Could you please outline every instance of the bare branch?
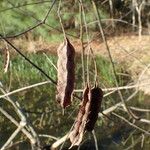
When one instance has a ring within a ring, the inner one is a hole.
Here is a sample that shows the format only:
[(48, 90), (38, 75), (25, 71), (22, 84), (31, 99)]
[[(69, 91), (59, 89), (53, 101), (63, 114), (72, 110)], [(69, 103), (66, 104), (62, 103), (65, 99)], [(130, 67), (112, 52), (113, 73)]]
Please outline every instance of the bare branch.
[(69, 134), (67, 134), (61, 138), (54, 143), (52, 144), (51, 149), (52, 150), (57, 150), (58, 147), (67, 140), (69, 139)]
[(113, 112), (112, 113), (112, 114), (125, 122), (131, 126), (139, 130), (147, 135), (150, 135), (150, 132), (149, 132), (145, 130), (130, 122), (128, 120), (121, 116)]
[(4, 149), (8, 147), (6, 146), (10, 146), (9, 145), (17, 135), (22, 129), (26, 124), (26, 122), (23, 122), (21, 121), (18, 127), (14, 132), (9, 138), (6, 143), (2, 146), (1, 150), (6, 150)]
[[(20, 123), (22, 124), (20, 125), (6, 112), (2, 109), (1, 110), (2, 113), (9, 119), (10, 119), (10, 121), (14, 123), (14, 124), (18, 126), (18, 130), (16, 130), (12, 136), (9, 138), (11, 139), (15, 137), (18, 133), (19, 131), (23, 129), (24, 126), (28, 128), (29, 131), (30, 129), (31, 133), (35, 139), (35, 141), (33, 144), (31, 140), (31, 144), (33, 147), (37, 147), (35, 146), (37, 143), (38, 148), (40, 144), (38, 137), (36, 133), (29, 123), (27, 121), (26, 117), (21, 110), (20, 105), (17, 101), (15, 103), (8, 95), (5, 99), (9, 102), (11, 103), (19, 117), (20, 117), (21, 121)], [(2, 92), (2, 93), (6, 94), (5, 90), (2, 88), (0, 88), (0, 89)], [(10, 142), (10, 141), (9, 139), (6, 143), (6, 147)]]
[[(18, 127), (19, 127), (19, 123), (9, 114), (1, 107), (0, 108), (0, 112), (14, 124)], [(29, 132), (24, 128), (21, 129), (21, 130), (27, 137), (28, 139), (29, 137), (30, 142), (32, 143), (30, 144), (35, 144), (36, 143), (36, 139), (32, 136), (30, 132)]]
[(57, 138), (51, 135), (43, 134), (39, 134), (39, 138), (40, 137), (50, 138), (55, 140), (59, 140), (59, 138)]
[(51, 83), (50, 81), (43, 81), (45, 82), (41, 82), (31, 85), (21, 88), (15, 90), (7, 93), (3, 95), (0, 95), (0, 98), (5, 98), (3, 97), (9, 96), (16, 93), (26, 90), (39, 86)]

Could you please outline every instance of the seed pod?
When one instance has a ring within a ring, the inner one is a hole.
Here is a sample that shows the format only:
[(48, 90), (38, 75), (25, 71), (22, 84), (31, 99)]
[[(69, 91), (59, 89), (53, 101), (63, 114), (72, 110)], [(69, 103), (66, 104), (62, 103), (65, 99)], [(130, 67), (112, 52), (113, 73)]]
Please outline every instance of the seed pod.
[(75, 145), (79, 145), (82, 142), (83, 136), (85, 130), (85, 126), (87, 118), (87, 116), (86, 109), (89, 108), (89, 102), (88, 104), (89, 100), (89, 88), (87, 85), (83, 93), (83, 100), (80, 106), (79, 110), (74, 126), (72, 131), (69, 136), (70, 140), (72, 144), (71, 147)]
[(62, 108), (64, 108), (71, 104), (72, 94), (74, 88), (75, 74), (75, 62), (74, 64), (75, 50), (73, 46), (72, 46), (68, 39), (66, 39), (59, 47), (57, 51), (58, 55), (58, 59), (57, 64), (58, 72), (57, 77), (58, 75), (57, 88), (57, 93), (56, 98), (57, 100), (60, 104)]
[(92, 131), (97, 120), (99, 111), (100, 111), (101, 101), (102, 103), (103, 94), (102, 90), (98, 87), (95, 86), (95, 87), (90, 90), (91, 89), (87, 86), (84, 91), (83, 94), (83, 100), (78, 113), (74, 126), (72, 132), (71, 132), (69, 137), (72, 144), (71, 147), (75, 145), (79, 145), (82, 141), (83, 137), (85, 131)]
[(90, 107), (88, 116), (88, 120), (86, 124), (86, 127), (85, 127), (87, 131), (92, 131), (94, 128), (94, 126), (98, 118), (98, 114), (100, 110), (102, 100), (103, 96), (103, 92), (102, 92), (101, 88), (95, 86), (95, 87), (91, 89), (90, 94)]

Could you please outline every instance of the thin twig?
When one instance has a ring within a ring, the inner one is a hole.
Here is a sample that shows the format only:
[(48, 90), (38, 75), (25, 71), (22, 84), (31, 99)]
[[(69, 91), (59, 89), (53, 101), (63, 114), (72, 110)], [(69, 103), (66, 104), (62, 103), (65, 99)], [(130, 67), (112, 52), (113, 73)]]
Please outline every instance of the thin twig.
[(59, 19), (62, 30), (64, 37), (65, 41), (66, 39), (66, 35), (65, 30), (63, 25), (62, 20), (60, 13), (61, 5), (61, 0), (59, 0), (59, 3), (57, 12)]
[[(113, 91), (117, 91), (118, 89), (121, 90), (126, 90), (136, 88), (147, 86), (149, 86), (150, 84), (150, 83), (144, 83), (142, 84), (138, 84), (123, 86), (118, 87), (106, 88), (102, 88), (103, 92)], [(83, 92), (83, 89), (75, 89), (74, 92)]]
[[(5, 99), (7, 100), (7, 101), (11, 103), (19, 117), (20, 117), (22, 123), (23, 121), (26, 126), (24, 126), (28, 128), (28, 130), (30, 130), (33, 136), (36, 140), (36, 143), (34, 144), (31, 143), (32, 146), (35, 147), (36, 147), (35, 144), (37, 144), (37, 147), (40, 147), (40, 142), (38, 137), (36, 133), (29, 123), (30, 122), (27, 122), (26, 116), (24, 114), (21, 109), (20, 105), (17, 101), (15, 102), (8, 96), (7, 95)], [(6, 94), (6, 91), (2, 88), (0, 88), (0, 89), (2, 92), (2, 93)]]
[(95, 150), (98, 150), (98, 144), (96, 134), (94, 130), (92, 132), (95, 144)]
[(80, 20), (80, 34), (81, 48), (81, 56), (82, 68), (82, 72), (83, 84), (84, 88), (86, 86), (85, 73), (85, 63), (84, 58), (85, 60), (85, 55), (84, 51), (85, 51), (83, 44), (83, 10), (81, 5), (79, 2), (79, 6)]
[(12, 149), (21, 143), (25, 142), (23, 141), (25, 140), (22, 140), (12, 143), (8, 146), (7, 145), (7, 149), (6, 147), (5, 150), (9, 150)]
[(57, 0), (53, 0), (52, 5), (50, 5), (48, 11), (45, 16), (42, 22), (44, 25), (46, 21), (54, 5), (56, 1)]
[(134, 107), (131, 107), (129, 108), (135, 111), (144, 112), (150, 112), (150, 109), (146, 109)]
[(82, 0), (79, 0), (82, 10), (84, 24), (86, 33), (86, 37), (88, 44), (88, 49), (87, 58), (86, 67), (87, 77), (87, 81), (85, 81), (89, 84), (90, 84), (89, 73), (89, 55), (91, 47), (90, 42), (89, 44), (90, 39), (89, 38), (89, 34), (86, 20), (85, 12)]
[(18, 127), (13, 133), (2, 147), (1, 150), (6, 150), (4, 149), (8, 147), (6, 146), (10, 146), (9, 145), (17, 135), (22, 129), (26, 124), (26, 123), (21, 121)]
[(70, 134), (73, 128), (76, 121), (75, 121), (71, 127), (69, 131), (66, 135), (59, 139), (57, 141), (52, 144), (51, 149), (52, 150), (57, 150), (57, 148), (61, 145), (62, 145), (60, 149), (58, 150), (62, 150), (65, 143), (70, 137)]
[[(150, 120), (141, 118), (136, 121), (140, 122), (145, 123), (147, 124), (150, 124)], [(122, 110), (127, 111), (125, 109)], [(122, 107), (124, 106), (122, 105), (121, 105)], [(129, 106), (129, 108), (130, 108), (130, 107)]]
[(51, 150), (55, 150), (63, 143), (68, 139), (69, 139), (69, 134), (67, 134), (61, 138), (54, 143), (52, 144), (51, 149)]
[[(18, 127), (19, 127), (19, 123), (9, 114), (1, 107), (0, 108), (0, 112), (14, 124)], [(36, 143), (36, 139), (31, 135), (31, 133), (26, 130), (28, 129), (23, 128), (21, 129), (24, 134), (25, 134), (32, 144), (35, 144)]]
[[(14, 38), (24, 34), (40, 26), (41, 25), (45, 24), (46, 25), (47, 25), (52, 28), (54, 29), (56, 29), (52, 27), (46, 23), (47, 18), (51, 11), (56, 1), (57, 0), (54, 0), (52, 3), (52, 4), (49, 8), (43, 20), (40, 20), (32, 16), (34, 19), (37, 19), (35, 20), (39, 22), (35, 25), (31, 27), (30, 27), (24, 31), (21, 32), (15, 35), (9, 36), (1, 36), (0, 39), (3, 39), (3, 37), (7, 39), (8, 38)], [(8, 2), (14, 7), (16, 7), (12, 4), (14, 3), (11, 3), (9, 0)], [(27, 14), (26, 12), (25, 14)]]
[(140, 136), (135, 140), (137, 141), (133, 144), (132, 144), (123, 150), (130, 150), (135, 147), (136, 144), (139, 143), (139, 142), (142, 138), (142, 136)]
[(37, 136), (41, 137), (50, 138), (55, 140), (59, 140), (59, 138), (57, 138), (51, 135), (44, 134), (40, 134)]
[(142, 134), (141, 147), (142, 149), (144, 145), (145, 136), (146, 135)]
[(43, 3), (41, 4), (46, 3), (52, 2), (50, 1), (45, 1), (41, 0), (43, 1), (34, 2), (21, 4), (20, 3), (16, 6), (15, 6), (8, 8), (0, 10), (0, 13), (10, 10), (18, 8), (27, 6), (31, 5), (35, 5)]
[(83, 17), (83, 19), (86, 33), (87, 44), (88, 42), (87, 47), (88, 45), (87, 60), (86, 68), (87, 74), (87, 83), (90, 84), (90, 79), (89, 70), (90, 72), (89, 68), (89, 64), (90, 52), (93, 59), (95, 72), (94, 84), (97, 84), (97, 66), (96, 61), (94, 55), (94, 53), (91, 46), (90, 42), (90, 38), (86, 19), (85, 11), (82, 0), (79, 0), (79, 5), (80, 3)]
[(56, 71), (58, 70), (56, 66), (51, 60), (46, 53), (43, 53), (47, 59), (49, 61), (47, 62), (51, 62), (50, 63), (54, 68)]
[(146, 134), (146, 135), (150, 135), (150, 132), (147, 131), (143, 129), (132, 123), (123, 117), (113, 112), (112, 113), (112, 114), (122, 120), (127, 123), (131, 126)]
[(5, 98), (3, 97), (9, 96), (16, 93), (26, 90), (36, 87), (43, 85), (48, 84), (51, 82), (49, 81), (43, 81), (45, 82), (41, 82), (31, 85), (17, 89), (13, 91), (3, 94), (5, 95), (0, 95), (0, 98)]
[(103, 111), (103, 113), (99, 113), (99, 117), (103, 117), (103, 114), (107, 115), (111, 113), (116, 110), (116, 109), (122, 105), (122, 103), (120, 102), (116, 104), (115, 105), (110, 107)]

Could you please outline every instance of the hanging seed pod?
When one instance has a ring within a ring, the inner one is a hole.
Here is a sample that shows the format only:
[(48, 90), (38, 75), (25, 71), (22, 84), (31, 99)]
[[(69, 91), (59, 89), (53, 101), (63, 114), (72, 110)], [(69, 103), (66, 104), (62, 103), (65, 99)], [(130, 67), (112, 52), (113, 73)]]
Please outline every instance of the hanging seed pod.
[(77, 146), (82, 142), (83, 136), (85, 131), (92, 131), (97, 120), (99, 111), (100, 111), (101, 101), (102, 103), (103, 94), (102, 90), (98, 87), (95, 86), (95, 87), (90, 90), (91, 89), (87, 86), (84, 91), (83, 94), (83, 100), (78, 113), (74, 126), (72, 132), (71, 132), (69, 137), (72, 144), (71, 147), (75, 145), (77, 145)]
[(66, 39), (59, 47), (57, 51), (58, 55), (58, 59), (57, 66), (58, 70), (57, 75), (58, 79), (57, 84), (57, 93), (56, 98), (58, 102), (61, 106), (63, 109), (71, 104), (72, 94), (74, 88), (75, 74), (75, 62), (74, 64), (75, 50), (73, 46), (72, 46), (68, 39)]
[(88, 116), (88, 120), (86, 124), (86, 127), (85, 127), (87, 131), (92, 131), (94, 128), (94, 126), (98, 118), (98, 114), (100, 111), (101, 104), (103, 97), (103, 93), (101, 89), (102, 88), (100, 88), (96, 86), (95, 87), (91, 89), (90, 94), (90, 107)]
[(85, 112), (89, 110), (86, 109), (89, 109), (89, 88), (87, 85), (83, 93), (83, 100), (80, 106), (79, 110), (74, 126), (72, 131), (69, 136), (70, 140), (72, 144), (71, 147), (75, 145), (79, 145), (82, 141), (84, 132), (85, 132), (85, 128), (87, 117), (87, 113)]
[(4, 51), (4, 72), (5, 74), (8, 70), (9, 65), (10, 61), (10, 53), (7, 47)]

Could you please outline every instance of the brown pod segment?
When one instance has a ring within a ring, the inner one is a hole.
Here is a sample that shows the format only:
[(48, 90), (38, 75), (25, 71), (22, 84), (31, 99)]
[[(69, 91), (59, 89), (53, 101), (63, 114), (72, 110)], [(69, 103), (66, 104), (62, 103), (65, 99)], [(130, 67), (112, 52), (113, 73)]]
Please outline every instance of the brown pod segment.
[(57, 75), (58, 80), (57, 83), (57, 93), (56, 98), (57, 100), (60, 104), (63, 109), (71, 104), (72, 94), (73, 90), (74, 90), (75, 72), (75, 65), (74, 61), (75, 55), (75, 50), (74, 48), (68, 39), (66, 38), (64, 42), (60, 45), (57, 51), (58, 55), (57, 68), (58, 68)]
[(73, 129), (70, 134), (69, 137), (72, 144), (71, 147), (75, 145), (79, 145), (82, 141), (85, 130), (86, 120), (87, 122), (87, 118), (88, 112), (87, 114), (89, 107), (89, 88), (87, 85), (83, 93), (83, 100), (80, 106), (78, 114), (76, 118), (75, 123)]
[(88, 117), (88, 121), (87, 121), (85, 129), (88, 131), (92, 131), (94, 128), (94, 126), (98, 118), (98, 114), (100, 111), (101, 104), (103, 97), (103, 91), (98, 87), (96, 86), (90, 90), (90, 107)]
[(76, 118), (76, 120), (73, 129), (70, 134), (69, 137), (72, 144), (71, 147), (75, 145), (79, 145), (82, 141), (85, 131), (92, 131), (94, 128), (94, 126), (98, 118), (98, 113), (99, 113), (102, 100), (103, 96), (103, 92), (102, 91), (99, 87), (95, 86), (94, 88), (90, 89), (87, 85), (83, 93), (83, 100), (80, 106), (78, 114)]

